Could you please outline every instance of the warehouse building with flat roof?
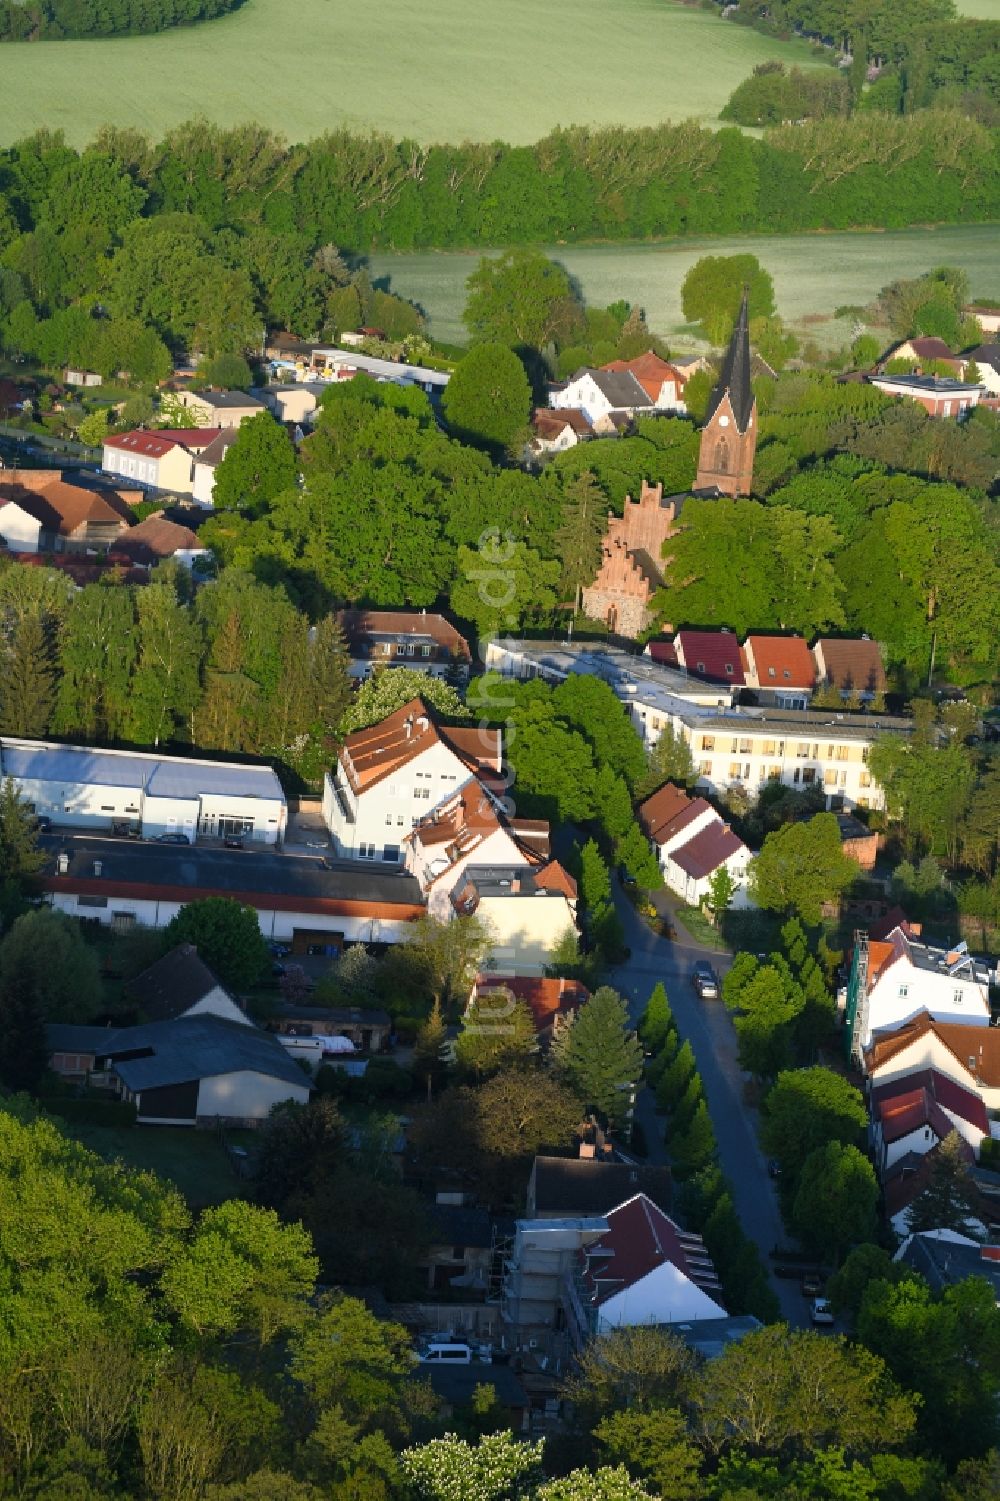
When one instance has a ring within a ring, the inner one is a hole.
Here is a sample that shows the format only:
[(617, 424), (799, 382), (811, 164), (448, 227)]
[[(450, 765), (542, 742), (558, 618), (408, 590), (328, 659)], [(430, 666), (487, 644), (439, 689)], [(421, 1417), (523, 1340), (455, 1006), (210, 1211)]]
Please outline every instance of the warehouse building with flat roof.
[(11, 778), (38, 816), (49, 819), (53, 825), (84, 830), (130, 833), (147, 838), (182, 835), (193, 844), (201, 837), (218, 839), (237, 835), (255, 843), (274, 844), (282, 841), (288, 812), (281, 784), (271, 766), (166, 757), (161, 754), (101, 749), (4, 737), (0, 739), (0, 778)]

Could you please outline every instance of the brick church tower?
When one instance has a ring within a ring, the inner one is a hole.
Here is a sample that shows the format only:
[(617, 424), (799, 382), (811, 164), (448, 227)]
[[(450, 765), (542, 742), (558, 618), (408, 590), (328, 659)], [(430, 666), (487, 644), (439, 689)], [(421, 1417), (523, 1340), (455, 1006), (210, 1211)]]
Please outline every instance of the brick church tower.
[(748, 323), (748, 299), (745, 291), (738, 319), (723, 363), (719, 380), (712, 393), (702, 431), (695, 491), (716, 491), (732, 497), (750, 495), (756, 440), (756, 405), (751, 386)]

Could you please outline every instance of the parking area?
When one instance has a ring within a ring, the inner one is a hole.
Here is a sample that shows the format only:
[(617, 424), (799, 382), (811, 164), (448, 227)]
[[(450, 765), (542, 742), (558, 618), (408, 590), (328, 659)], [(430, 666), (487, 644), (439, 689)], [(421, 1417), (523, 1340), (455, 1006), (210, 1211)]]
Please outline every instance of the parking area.
[(302, 852), (329, 852), (332, 848), (331, 838), (318, 809), (312, 809), (296, 811), (289, 808), (284, 842), (285, 848)]

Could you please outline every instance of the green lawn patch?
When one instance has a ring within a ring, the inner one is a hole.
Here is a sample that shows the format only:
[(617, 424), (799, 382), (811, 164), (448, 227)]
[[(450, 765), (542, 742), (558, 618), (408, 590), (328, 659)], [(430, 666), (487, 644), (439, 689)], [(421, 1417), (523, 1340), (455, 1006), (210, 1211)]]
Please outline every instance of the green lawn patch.
[[(220, 1140), (214, 1132), (181, 1128), (141, 1126), (129, 1128), (115, 1128), (61, 1120), (60, 1128), (108, 1161), (120, 1159), (129, 1166), (148, 1170), (175, 1183), (192, 1209), (196, 1210), (235, 1197), (249, 1197), (247, 1184), (236, 1176)], [(229, 1140), (242, 1145), (254, 1133), (237, 1132), (229, 1134)]]
[(806, 43), (777, 41), (693, 7), (656, 0), (579, 0), (571, 14), (554, 0), (494, 0), (490, 5), (464, 0), (385, 0), (378, 6), (343, 0), (249, 0), (239, 11), (221, 19), (145, 37), (3, 44), (3, 88), (0, 92), (0, 144), (8, 144), (42, 127), (64, 131), (71, 144), (82, 145), (105, 123), (142, 129), (157, 138), (179, 122), (202, 117), (226, 126), (256, 120), (298, 141), (341, 127), (427, 142), (500, 139), (529, 143), (560, 125), (648, 125), (691, 117), (712, 123), (737, 84), (768, 58), (810, 67), (816, 55)]
[(701, 909), (681, 904), (676, 907), (675, 914), (677, 921), (695, 941), (706, 945), (714, 949), (721, 949), (724, 945), (723, 939), (718, 929), (709, 919)]

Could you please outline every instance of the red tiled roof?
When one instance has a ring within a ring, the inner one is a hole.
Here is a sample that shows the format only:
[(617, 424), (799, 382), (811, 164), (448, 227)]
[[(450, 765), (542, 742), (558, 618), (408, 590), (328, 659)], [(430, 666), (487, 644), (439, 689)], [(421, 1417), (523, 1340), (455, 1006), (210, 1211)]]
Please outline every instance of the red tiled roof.
[(1000, 1087), (1000, 1028), (938, 1022), (925, 1010), (891, 1033), (876, 1037), (865, 1051), (867, 1073), (872, 1074), (902, 1053), (913, 1044), (930, 1034), (934, 1035), (953, 1056), (964, 1072), (989, 1089)]
[(153, 561), (169, 557), (179, 551), (199, 550), (201, 546), (196, 533), (184, 526), (173, 522), (161, 515), (151, 516), (131, 529), (117, 544), (118, 550), (127, 556), (141, 562)]
[(221, 428), (203, 429), (151, 430), (140, 429), (118, 436), (106, 438), (103, 446), (159, 459), (175, 447), (181, 447), (193, 452), (201, 452), (223, 432)]
[(508, 991), (515, 999), (525, 1002), (531, 1011), (537, 1033), (541, 1033), (551, 1027), (557, 1016), (563, 1016), (575, 1011), (589, 997), (590, 991), (578, 981), (561, 978), (526, 977), (522, 976), (503, 978), (479, 974), (474, 989), (475, 996)]
[(535, 432), (540, 438), (550, 440), (557, 438), (566, 426), (570, 427), (579, 437), (588, 437), (592, 435), (592, 427), (584, 412), (577, 408), (538, 408), (533, 415), (533, 424)]
[(747, 637), (745, 647), (748, 656), (752, 656), (760, 687), (764, 688), (785, 686), (811, 689), (815, 679), (815, 662), (803, 638), (752, 634)]
[(355, 791), (361, 792), (383, 780), (435, 744), (446, 744), (472, 772), (485, 767), (497, 772), (501, 771), (501, 731), (483, 726), (445, 728), (434, 721), (422, 699), (416, 697), (377, 724), (352, 733), (345, 738), (341, 751), (341, 763)]
[(577, 894), (577, 884), (573, 878), (557, 860), (552, 859), (532, 873), (535, 885), (541, 889), (559, 892), (571, 900), (575, 899)]
[(649, 641), (647, 648), (648, 654), (653, 661), (661, 665), (677, 667), (677, 658), (676, 649), (672, 641)]
[(67, 483), (57, 478), (40, 488), (22, 485), (19, 480), (8, 482), (0, 477), (0, 505), (13, 503), (35, 519), (46, 530), (69, 536), (84, 525), (110, 526), (116, 525), (123, 530), (128, 526), (131, 513), (126, 503), (116, 496), (108, 497), (96, 491)]
[(690, 798), (680, 787), (668, 782), (643, 802), (637, 810), (640, 823), (647, 836), (662, 845), (711, 808), (708, 802), (702, 797)]
[(690, 674), (715, 682), (743, 685), (745, 681), (739, 643), (735, 635), (729, 632), (680, 630), (673, 639), (679, 660)]
[(629, 372), (638, 380), (648, 395), (655, 401), (659, 396), (663, 384), (673, 380), (680, 396), (686, 383), (686, 375), (651, 350), (629, 361), (613, 360), (600, 368), (606, 371), (613, 372)]
[[(935, 1125), (935, 1120), (931, 1110), (936, 1110), (939, 1118), (944, 1121), (944, 1136), (953, 1128), (944, 1111), (949, 1111), (987, 1134), (989, 1130), (989, 1120), (986, 1108), (979, 1096), (934, 1068), (926, 1068), (872, 1089), (872, 1110), (884, 1121), (904, 1110), (904, 1102), (909, 1101), (912, 1110), (919, 1096), (929, 1123)], [(894, 1140), (906, 1132), (901, 1130), (897, 1136), (886, 1136), (886, 1140)]]
[(814, 644), (814, 653), (821, 651), (828, 681), (843, 692), (883, 692), (886, 685), (885, 674), (878, 643), (872, 640), (831, 638), (822, 638)]
[(710, 875), (730, 858), (746, 848), (744, 844), (722, 820), (710, 824), (696, 833), (690, 841), (671, 852), (670, 859), (695, 880), (700, 880)]
[(874, 1112), (881, 1123), (883, 1137), (887, 1143), (897, 1142), (922, 1127), (930, 1127), (940, 1141), (944, 1139), (952, 1128), (951, 1122), (925, 1088), (908, 1090), (892, 1098), (879, 1103)]
[(416, 611), (403, 611), (355, 609), (339, 611), (338, 619), (350, 644), (360, 643), (373, 635), (426, 636), (442, 647), (459, 655), (466, 661), (472, 660), (468, 641), (442, 615)]
[[(671, 1263), (685, 1276), (719, 1302), (721, 1315), (725, 1313), (717, 1277), (699, 1237), (687, 1235), (644, 1194), (640, 1193), (607, 1214), (609, 1230), (582, 1253), (582, 1278), (591, 1306), (598, 1306), (639, 1282), (666, 1262)], [(700, 1265), (693, 1264), (696, 1256)]]
[(920, 336), (911, 338), (905, 341), (919, 358), (929, 360), (941, 360), (956, 361), (957, 357), (950, 349), (946, 342), (937, 336)]
[(895, 929), (899, 928), (909, 936), (918, 937), (922, 930), (922, 925), (918, 923), (911, 923), (902, 908), (898, 905), (891, 908), (883, 917), (872, 923), (869, 929), (869, 938), (875, 940), (885, 940)]

